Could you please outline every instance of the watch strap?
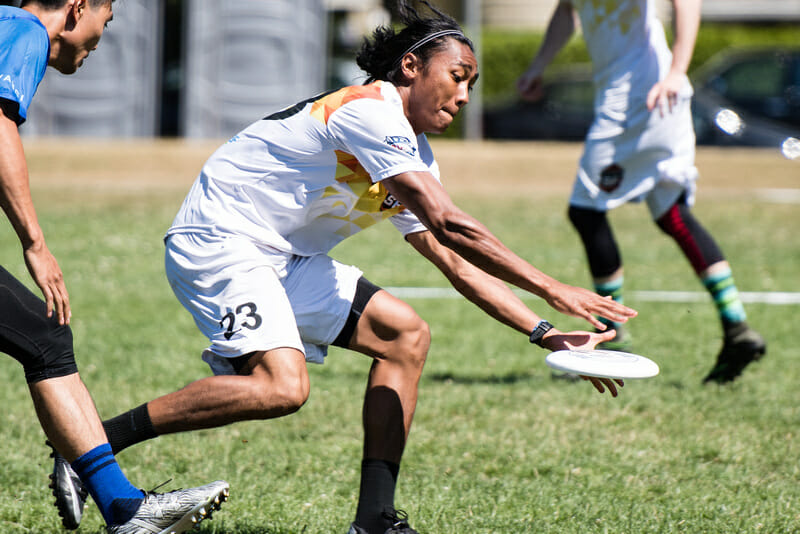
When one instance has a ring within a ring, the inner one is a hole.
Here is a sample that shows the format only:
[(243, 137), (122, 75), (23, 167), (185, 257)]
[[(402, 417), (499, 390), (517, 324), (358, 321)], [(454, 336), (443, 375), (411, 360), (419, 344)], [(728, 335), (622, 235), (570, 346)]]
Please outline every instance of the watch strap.
[(540, 320), (539, 322), (531, 333), (529, 339), (531, 343), (541, 346), (541, 342), (545, 334), (553, 328), (552, 324), (545, 320)]

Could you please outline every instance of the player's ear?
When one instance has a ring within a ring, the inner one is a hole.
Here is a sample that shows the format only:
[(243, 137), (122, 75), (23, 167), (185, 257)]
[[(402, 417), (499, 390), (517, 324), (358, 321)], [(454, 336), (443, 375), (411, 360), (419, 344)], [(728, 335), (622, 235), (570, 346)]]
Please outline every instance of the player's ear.
[(70, 23), (74, 26), (80, 19), (83, 16), (84, 12), (87, 8), (87, 0), (69, 0), (66, 5), (67, 13), (67, 26), (69, 27)]
[(399, 71), (406, 80), (411, 80), (419, 76), (421, 70), (421, 59), (416, 55), (412, 53), (408, 53), (401, 59)]

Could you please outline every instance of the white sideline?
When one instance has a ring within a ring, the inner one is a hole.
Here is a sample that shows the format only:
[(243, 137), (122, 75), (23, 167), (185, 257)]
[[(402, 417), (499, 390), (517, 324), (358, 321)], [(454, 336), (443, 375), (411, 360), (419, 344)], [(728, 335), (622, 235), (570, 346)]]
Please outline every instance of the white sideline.
[[(705, 301), (710, 298), (708, 293), (699, 291), (632, 291), (628, 293), (631, 300), (636, 300), (650, 302), (696, 302)], [(420, 287), (385, 287), (386, 291), (399, 298), (436, 299), (446, 299), (463, 298), (454, 288)], [(757, 303), (775, 305), (800, 305), (800, 293), (796, 292), (739, 292), (740, 298), (745, 303)], [(536, 298), (532, 295), (515, 289), (514, 293), (521, 297)]]

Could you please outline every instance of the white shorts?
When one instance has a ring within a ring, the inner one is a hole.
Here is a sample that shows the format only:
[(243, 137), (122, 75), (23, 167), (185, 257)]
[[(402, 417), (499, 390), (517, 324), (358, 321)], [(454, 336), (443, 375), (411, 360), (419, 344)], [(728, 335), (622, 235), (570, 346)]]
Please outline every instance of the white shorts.
[(323, 254), (305, 257), (282, 252), (238, 237), (188, 233), (171, 235), (166, 242), (165, 262), (167, 278), (177, 298), (192, 315), (200, 331), (209, 338), (211, 344), (202, 356), (216, 374), (234, 374), (228, 359), (257, 351), (264, 351), (282, 347), (294, 348), (304, 353), (307, 361), (323, 364), (328, 345), (336, 339), (349, 315), (361, 271), (355, 267), (344, 265)]
[(663, 118), (658, 109), (651, 112), (642, 105), (634, 112), (627, 112), (626, 116), (618, 116), (614, 113), (597, 110), (594, 122), (588, 134), (570, 200), (570, 205), (606, 212), (629, 202), (646, 200), (652, 216), (655, 220), (665, 213), (684, 192), (687, 196), (687, 202), (693, 205), (698, 173), (694, 164), (695, 152), (695, 138), (689, 97), (682, 97), (669, 113), (665, 111)]

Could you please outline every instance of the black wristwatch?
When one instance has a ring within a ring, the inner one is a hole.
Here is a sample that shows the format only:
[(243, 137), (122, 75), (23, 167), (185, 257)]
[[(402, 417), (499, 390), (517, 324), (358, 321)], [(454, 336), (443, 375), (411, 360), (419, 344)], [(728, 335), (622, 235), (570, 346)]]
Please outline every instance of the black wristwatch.
[(541, 341), (545, 334), (553, 328), (552, 324), (545, 320), (540, 320), (540, 321), (531, 333), (529, 338), (531, 343), (541, 346)]

